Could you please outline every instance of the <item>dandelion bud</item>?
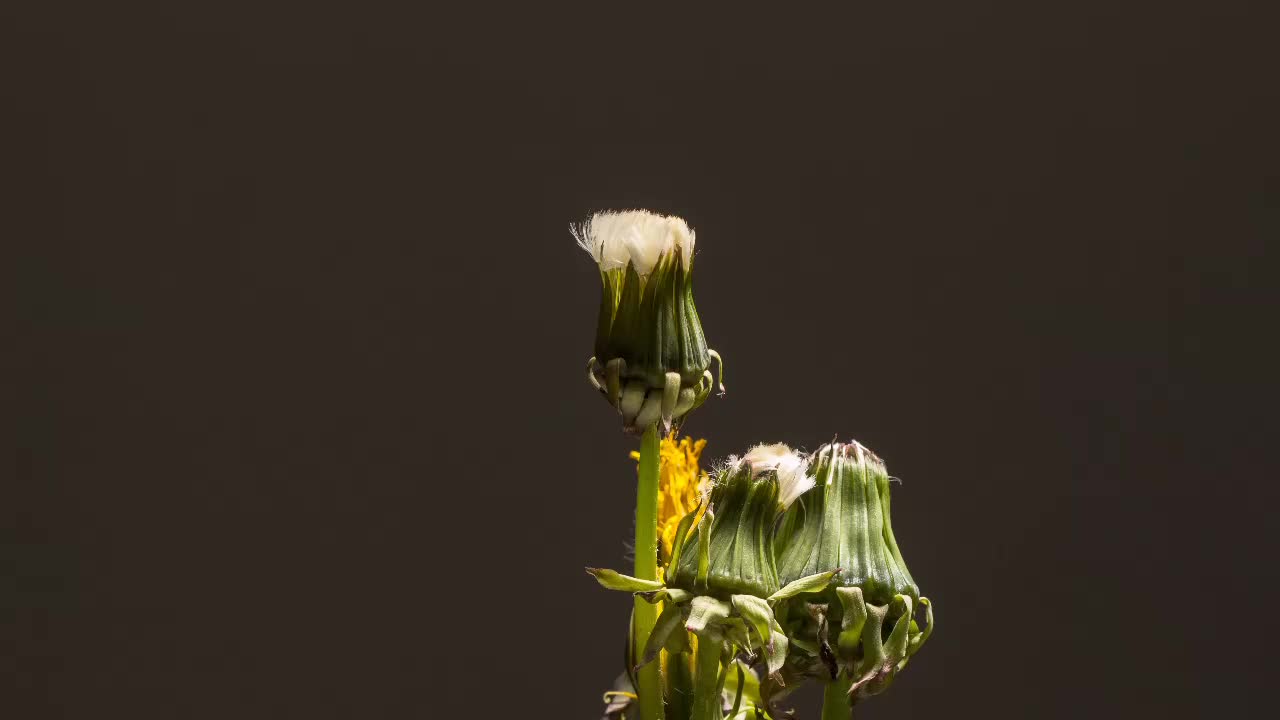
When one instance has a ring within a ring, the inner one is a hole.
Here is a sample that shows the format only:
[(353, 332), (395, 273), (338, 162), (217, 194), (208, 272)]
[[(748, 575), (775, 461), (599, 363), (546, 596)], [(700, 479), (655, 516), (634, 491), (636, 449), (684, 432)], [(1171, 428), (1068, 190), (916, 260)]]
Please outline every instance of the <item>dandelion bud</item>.
[[(920, 593), (903, 560), (890, 522), (890, 481), (883, 461), (857, 442), (826, 444), (815, 453), (812, 468), (816, 486), (797, 500), (785, 514), (778, 532), (778, 573), (781, 582), (827, 570), (838, 570), (830, 585), (820, 593), (794, 597), (780, 614), (784, 625), (804, 653), (794, 653), (787, 672), (832, 680), (842, 674), (851, 684), (850, 694), (857, 699), (882, 692), (933, 631), (932, 606)], [(916, 618), (916, 611), (923, 605), (927, 622), (923, 630)]]
[(608, 570), (588, 568), (588, 572), (605, 588), (632, 592), (649, 601), (665, 603), (641, 658), (642, 664), (653, 660), (664, 646), (684, 636), (680, 629), (698, 635), (702, 642), (721, 644), (731, 657), (739, 648), (754, 655), (763, 651), (770, 675), (779, 673), (787, 655), (788, 639), (774, 615), (773, 606), (799, 594), (819, 592), (827, 586), (835, 573), (830, 571), (799, 578), (780, 587), (774, 556), (774, 524), (787, 505), (814, 484), (806, 471), (807, 461), (784, 445), (759, 445), (740, 458), (733, 458), (719, 471), (708, 498), (698, 512), (686, 515), (676, 531), (666, 583), (630, 578)]
[[(707, 591), (713, 594), (749, 594), (764, 598), (776, 592), (780, 586), (775, 562), (773, 528), (779, 514), (814, 481), (805, 473), (806, 461), (783, 444), (755, 446), (743, 458), (730, 458), (729, 464), (721, 470), (710, 492), (708, 517), (699, 524), (709, 526), (681, 550), (670, 585), (693, 591)], [(700, 573), (699, 558), (707, 547), (707, 567)], [(709, 540), (702, 544), (704, 534)]]
[(637, 433), (658, 420), (667, 428), (705, 400), (715, 384), (709, 370), (711, 358), (719, 355), (707, 348), (693, 298), (691, 276), (695, 234), (682, 219), (643, 211), (601, 212), (571, 230), (580, 245), (599, 265), (603, 288), (595, 342), (595, 355), (588, 364), (588, 379), (623, 416), (624, 429)]

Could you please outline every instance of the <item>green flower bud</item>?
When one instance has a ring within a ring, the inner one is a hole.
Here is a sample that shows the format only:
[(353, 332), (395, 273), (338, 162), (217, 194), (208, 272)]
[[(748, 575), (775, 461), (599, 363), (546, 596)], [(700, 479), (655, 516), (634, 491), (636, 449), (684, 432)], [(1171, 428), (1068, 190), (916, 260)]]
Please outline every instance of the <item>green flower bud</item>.
[[(694, 633), (710, 647), (720, 647), (728, 659), (742, 649), (753, 655), (763, 652), (770, 676), (780, 673), (786, 658), (789, 641), (774, 615), (774, 606), (795, 597), (823, 591), (832, 579), (833, 571), (800, 578), (780, 588), (774, 563), (773, 526), (788, 504), (813, 485), (805, 459), (781, 444), (756, 446), (742, 458), (730, 458), (728, 465), (717, 473), (718, 478), (700, 512), (687, 515), (678, 528), (669, 567), (671, 575), (665, 584), (626, 576), (607, 569), (586, 569), (606, 589), (631, 592), (651, 603), (664, 603), (638, 664), (652, 662), (664, 647), (670, 652), (682, 652), (684, 632)], [(689, 533), (696, 516), (696, 536)]]
[[(883, 692), (933, 631), (932, 604), (921, 595), (902, 558), (890, 522), (890, 480), (883, 462), (870, 451), (856, 442), (826, 444), (815, 453), (812, 470), (817, 485), (789, 508), (779, 527), (777, 541), (779, 548), (778, 573), (782, 583), (823, 571), (838, 570), (829, 586), (819, 592), (798, 595), (778, 609), (777, 617), (800, 652), (792, 652), (782, 676), (783, 681), (811, 677), (833, 680), (842, 675), (850, 684), (850, 695), (857, 699)], [(923, 629), (915, 614), (922, 606), (926, 612)], [(776, 685), (765, 690), (773, 698), (782, 689)]]
[(919, 589), (912, 579), (894, 538), (890, 518), (890, 481), (884, 463), (869, 450), (855, 442), (850, 444), (836, 443), (825, 445), (816, 452), (812, 470), (817, 487), (791, 506), (779, 531), (779, 541), (783, 547), (778, 560), (779, 577), (783, 583), (822, 571), (840, 568), (832, 584), (839, 587), (860, 587), (868, 602), (883, 604), (900, 594), (919, 599)]
[(765, 599), (780, 589), (779, 577), (775, 563), (773, 528), (778, 516), (794, 498), (813, 484), (806, 472), (806, 461), (784, 445), (762, 445), (754, 448), (741, 459), (731, 458), (729, 464), (719, 472), (710, 492), (709, 510), (700, 522), (698, 536), (689, 540), (673, 562), (674, 573), (668, 585), (724, 598), (736, 594), (748, 594)]
[(637, 432), (660, 419), (667, 428), (705, 400), (715, 384), (709, 370), (710, 360), (719, 356), (707, 347), (692, 294), (692, 264), (695, 235), (682, 219), (640, 211), (598, 213), (572, 231), (580, 246), (595, 259), (600, 269), (603, 289), (595, 342), (595, 356), (588, 362), (588, 379), (622, 415), (625, 430)]

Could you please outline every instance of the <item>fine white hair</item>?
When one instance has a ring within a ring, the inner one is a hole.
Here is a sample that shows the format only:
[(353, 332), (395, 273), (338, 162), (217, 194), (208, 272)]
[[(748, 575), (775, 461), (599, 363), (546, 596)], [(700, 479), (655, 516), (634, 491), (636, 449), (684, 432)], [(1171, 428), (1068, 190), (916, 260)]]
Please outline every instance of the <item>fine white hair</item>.
[(787, 507), (806, 491), (815, 486), (815, 479), (807, 473), (809, 462), (808, 458), (793, 450), (784, 443), (761, 444), (751, 448), (739, 461), (750, 464), (753, 479), (765, 471), (775, 471), (779, 484), (779, 501), (783, 508)]
[(605, 211), (596, 213), (580, 225), (571, 227), (571, 231), (580, 246), (596, 260), (602, 272), (625, 268), (630, 261), (639, 275), (644, 276), (650, 273), (664, 254), (679, 250), (686, 270), (690, 268), (696, 235), (680, 217), (666, 216), (642, 210), (625, 211)]

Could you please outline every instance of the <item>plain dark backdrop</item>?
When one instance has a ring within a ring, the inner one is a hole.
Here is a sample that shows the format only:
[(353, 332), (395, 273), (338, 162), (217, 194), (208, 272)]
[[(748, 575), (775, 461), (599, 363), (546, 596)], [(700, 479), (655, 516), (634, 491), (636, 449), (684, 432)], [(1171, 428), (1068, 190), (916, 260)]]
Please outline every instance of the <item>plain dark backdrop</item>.
[(1263, 273), (1280, 230), (1275, 20), (1241, 3), (862, 3), (844, 10), (700, 10), (605, 4), (433, 10), (427, 3), (7, 5), (0, 11), (6, 229), (18, 312), (8, 351), (15, 474), (4, 485), (0, 701), (15, 718), (205, 718), (596, 717), (618, 667), (628, 599), (596, 588), (582, 566), (627, 567), (634, 497), (633, 441), (583, 378), (599, 300), (597, 274), (566, 228), (595, 209), (640, 207), (683, 215), (698, 232), (696, 297), (710, 344), (725, 355), (729, 395), (698, 410), (686, 427), (718, 458), (764, 440), (813, 448), (836, 435), (872, 446), (897, 477), (893, 518), (910, 568), (938, 609), (938, 631), (891, 691), (859, 711), (867, 717), (1212, 717), (1256, 707), (1273, 682), (1272, 525), (1274, 408), (1265, 403), (1277, 317)]

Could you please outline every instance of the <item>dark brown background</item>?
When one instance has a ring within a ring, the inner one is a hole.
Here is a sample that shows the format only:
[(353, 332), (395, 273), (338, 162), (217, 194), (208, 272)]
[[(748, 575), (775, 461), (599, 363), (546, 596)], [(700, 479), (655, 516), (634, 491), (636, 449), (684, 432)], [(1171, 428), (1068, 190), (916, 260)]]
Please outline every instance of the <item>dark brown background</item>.
[(1276, 316), (1262, 273), (1278, 237), (1275, 22), (1241, 3), (879, 3), (831, 15), (609, 5), (431, 10), (428, 3), (159, 4), (1, 9), (6, 239), (23, 250), (10, 267), (19, 311), (11, 344), (16, 471), (5, 492), (3, 619), (0, 698), (13, 718), (204, 718), (595, 717), (618, 665), (628, 599), (594, 587), (582, 565), (625, 567), (633, 498), (632, 442), (584, 381), (598, 294), (595, 271), (566, 226), (597, 208), (642, 207), (683, 215), (698, 231), (697, 297), (708, 339), (727, 359), (729, 395), (699, 410), (686, 428), (719, 457), (768, 439), (812, 448), (838, 434), (871, 445), (899, 478), (894, 516), (911, 570), (938, 607), (939, 631), (889, 694), (866, 705), (866, 717), (1215, 717), (1254, 707), (1270, 684), (1274, 570), (1271, 510), (1279, 498), (1263, 454), (1274, 442), (1271, 356)]

